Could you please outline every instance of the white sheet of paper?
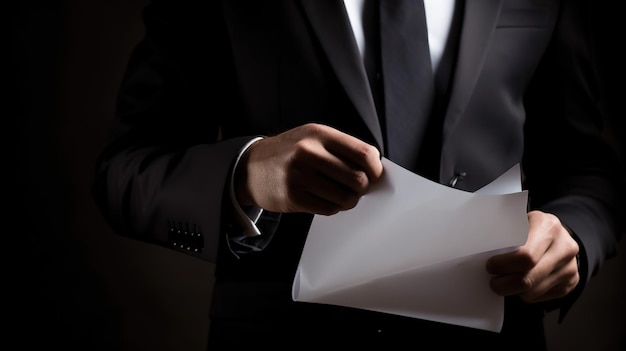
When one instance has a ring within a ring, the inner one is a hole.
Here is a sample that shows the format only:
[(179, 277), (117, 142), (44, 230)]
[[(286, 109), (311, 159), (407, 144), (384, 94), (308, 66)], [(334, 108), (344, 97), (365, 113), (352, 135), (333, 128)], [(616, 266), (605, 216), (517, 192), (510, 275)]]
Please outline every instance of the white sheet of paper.
[(515, 166), (491, 183), (474, 193), (451, 188), (423, 178), (383, 158), (384, 176), (367, 195), (363, 196), (355, 208), (330, 216), (316, 215), (313, 220), (293, 283), (292, 296), (294, 301), (339, 305), (400, 315), (499, 332), (504, 319), (504, 298), (495, 294), (489, 287), (490, 276), (485, 269), (485, 259), (497, 253), (512, 250), (524, 244), (528, 236), (527, 203), (527, 191), (522, 191), (519, 165)]

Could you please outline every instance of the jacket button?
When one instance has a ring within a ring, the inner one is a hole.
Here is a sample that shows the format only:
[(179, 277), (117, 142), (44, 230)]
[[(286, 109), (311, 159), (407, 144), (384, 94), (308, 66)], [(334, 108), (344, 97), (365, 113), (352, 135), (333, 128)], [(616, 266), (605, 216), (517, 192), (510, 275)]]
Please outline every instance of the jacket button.
[(467, 173), (465, 172), (457, 172), (450, 180), (448, 184), (449, 184), (450, 187), (456, 187), (457, 183), (462, 180), (467, 176)]

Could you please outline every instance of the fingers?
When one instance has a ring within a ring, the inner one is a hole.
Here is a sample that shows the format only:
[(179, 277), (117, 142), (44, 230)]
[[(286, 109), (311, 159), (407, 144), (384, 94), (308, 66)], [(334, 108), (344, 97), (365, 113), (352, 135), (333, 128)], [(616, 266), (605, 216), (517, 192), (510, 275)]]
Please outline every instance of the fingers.
[[(294, 151), (293, 168), (305, 170), (314, 173), (309, 175), (301, 174), (298, 176), (304, 176), (308, 181), (315, 177), (320, 177), (324, 178), (329, 182), (334, 182), (352, 191), (356, 194), (361, 195), (365, 193), (372, 182), (377, 180), (379, 176), (371, 177), (369, 175), (372, 171), (372, 166), (359, 167), (359, 165), (348, 161), (328, 151), (324, 144), (319, 143), (317, 140), (304, 140), (299, 142)], [(315, 189), (318, 183), (313, 183), (307, 184), (305, 183), (301, 185)], [(365, 170), (366, 167), (370, 169)]]
[(366, 193), (372, 183), (376, 182), (382, 175), (382, 165), (379, 152), (376, 148), (354, 137), (327, 126), (316, 124), (308, 124), (287, 131), (278, 135), (258, 141), (251, 146), (245, 156), (241, 160), (236, 172), (235, 184), (237, 197), (248, 204), (277, 212), (304, 212), (318, 214), (333, 214), (339, 211), (353, 208), (361, 196)]
[(546, 279), (538, 281), (537, 285), (533, 289), (529, 289), (525, 292), (520, 294), (520, 297), (525, 301), (529, 303), (535, 303), (547, 301), (558, 298), (564, 297), (576, 287), (579, 281), (579, 276), (577, 262), (574, 260), (559, 268), (546, 277)]
[(534, 211), (529, 214), (530, 229), (527, 243), (516, 251), (500, 255), (494, 256), (487, 261), (486, 267), (488, 272), (494, 275), (491, 281), (491, 289), (501, 296), (518, 295), (527, 302), (540, 302), (564, 296), (573, 290), (578, 283), (579, 279), (576, 257), (579, 247), (570, 234), (561, 224), (556, 216), (538, 211)]
[(366, 193), (372, 183), (376, 182), (382, 174), (382, 166), (379, 153), (375, 147), (349, 135), (332, 128), (323, 125), (311, 124), (303, 127), (306, 138), (302, 138), (294, 148), (293, 169), (302, 171), (290, 173), (293, 177), (292, 183), (299, 183), (302, 189), (307, 189), (304, 195), (296, 189), (292, 189), (290, 198), (300, 205), (316, 204), (306, 210), (321, 214), (333, 214), (339, 211), (351, 209), (357, 204), (359, 198)]
[(317, 170), (308, 168), (304, 169), (298, 168), (289, 174), (291, 179), (287, 180), (286, 193), (288, 201), (292, 206), (290, 211), (308, 212), (325, 215), (331, 215), (343, 210), (351, 209), (356, 205), (362, 193), (342, 184), (328, 177)]
[(493, 277), (490, 283), (491, 288), (499, 295), (504, 296), (518, 295), (525, 301), (531, 303), (546, 301), (565, 296), (575, 288), (579, 281), (579, 276), (576, 261), (574, 260), (565, 265), (557, 268), (546, 275), (541, 272), (541, 269), (534, 270), (524, 273), (497, 276)]
[(515, 251), (491, 257), (487, 262), (487, 271), (492, 274), (497, 275), (511, 274), (525, 272), (531, 269), (537, 265), (539, 261), (548, 250), (552, 244), (554, 234), (551, 232), (560, 230), (560, 223), (556, 217), (551, 215), (548, 217), (540, 216), (538, 212), (534, 211), (528, 214), (529, 222), (529, 233), (526, 244)]
[(380, 178), (383, 170), (382, 164), (380, 161), (380, 153), (378, 149), (373, 146), (353, 137), (333, 129), (329, 131), (329, 137), (324, 140), (324, 144), (329, 153), (335, 155), (347, 164), (351, 164), (353, 168), (363, 171), (372, 182)]

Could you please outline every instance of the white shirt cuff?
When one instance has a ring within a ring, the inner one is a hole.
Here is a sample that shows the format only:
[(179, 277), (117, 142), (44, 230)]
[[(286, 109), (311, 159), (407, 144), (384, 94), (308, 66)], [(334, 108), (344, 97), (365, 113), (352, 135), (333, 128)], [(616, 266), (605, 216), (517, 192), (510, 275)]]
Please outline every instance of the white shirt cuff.
[(264, 138), (261, 137), (257, 137), (246, 144), (241, 150), (235, 162), (231, 176), (230, 183), (230, 196), (231, 202), (235, 210), (237, 219), (242, 228), (241, 235), (231, 237), (232, 240), (236, 240), (248, 237), (252, 237), (261, 235), (260, 231), (256, 225), (256, 223), (263, 211), (263, 209), (256, 207), (248, 207), (244, 210), (239, 204), (236, 199), (234, 187), (234, 174), (237, 167), (242, 156), (249, 147), (255, 142)]

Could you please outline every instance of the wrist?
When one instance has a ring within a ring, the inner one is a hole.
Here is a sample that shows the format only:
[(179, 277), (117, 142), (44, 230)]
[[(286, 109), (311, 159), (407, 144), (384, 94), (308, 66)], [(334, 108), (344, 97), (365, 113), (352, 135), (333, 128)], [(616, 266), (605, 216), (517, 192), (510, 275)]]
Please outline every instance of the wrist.
[(262, 138), (256, 138), (248, 143), (242, 150), (234, 166), (232, 181), (232, 187), (234, 198), (233, 200), (243, 207), (251, 206), (255, 206), (248, 184), (248, 164), (250, 152), (253, 144)]

